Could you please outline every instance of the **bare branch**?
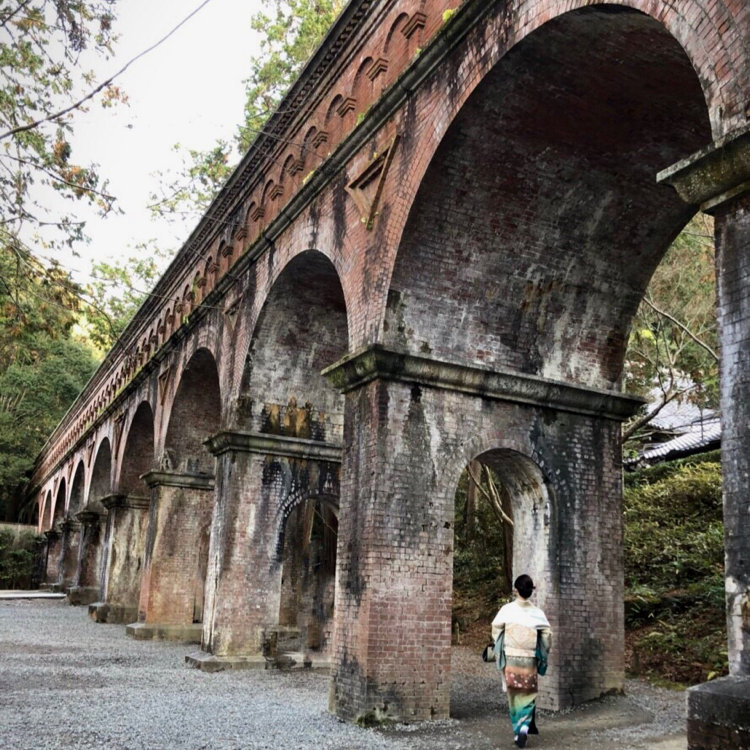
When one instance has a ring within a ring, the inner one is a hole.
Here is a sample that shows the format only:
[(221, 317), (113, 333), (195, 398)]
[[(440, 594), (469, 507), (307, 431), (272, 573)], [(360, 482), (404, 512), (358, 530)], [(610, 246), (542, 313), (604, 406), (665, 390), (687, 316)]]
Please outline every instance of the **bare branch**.
[(646, 296), (642, 300), (657, 313), (669, 320), (688, 335), (693, 341), (704, 349), (718, 364), (719, 358), (715, 351), (691, 332), (686, 326), (670, 314), (662, 310), (658, 307)]

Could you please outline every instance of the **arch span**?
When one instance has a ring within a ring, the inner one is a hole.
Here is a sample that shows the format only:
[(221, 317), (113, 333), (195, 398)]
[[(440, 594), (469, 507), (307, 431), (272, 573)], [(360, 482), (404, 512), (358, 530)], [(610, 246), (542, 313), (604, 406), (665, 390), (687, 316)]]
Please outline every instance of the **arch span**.
[(684, 50), (659, 22), (639, 12), (598, 6), (564, 14), (529, 34), (494, 65), (456, 115), (432, 157), (410, 211), (393, 270), (381, 334), (386, 345), (464, 364), (518, 371), (591, 387), (617, 389), (631, 319), (652, 273), (669, 244), (692, 214), (670, 187), (655, 184), (656, 172), (710, 141), (710, 128), (701, 86)]

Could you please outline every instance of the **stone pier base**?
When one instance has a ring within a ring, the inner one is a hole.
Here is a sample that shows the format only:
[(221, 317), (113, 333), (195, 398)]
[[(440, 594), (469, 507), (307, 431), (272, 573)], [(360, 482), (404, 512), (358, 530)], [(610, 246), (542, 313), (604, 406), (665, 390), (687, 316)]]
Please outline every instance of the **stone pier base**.
[(199, 651), (185, 656), (185, 661), (188, 666), (207, 672), (215, 672), (227, 670), (266, 669), (308, 669), (322, 673), (328, 673), (330, 669), (330, 663), (328, 658), (311, 656), (310, 654), (296, 653), (290, 653), (274, 657), (265, 657), (259, 654), (246, 656), (215, 656), (206, 652)]
[(688, 750), (750, 750), (750, 677), (730, 676), (690, 688), (687, 693), (687, 713)]
[(137, 640), (160, 640), (193, 643), (201, 643), (202, 624), (198, 623), (189, 625), (149, 623), (136, 622), (127, 625), (126, 630), (127, 635)]
[(133, 621), (137, 616), (137, 606), (127, 606), (102, 602), (96, 602), (89, 605), (89, 615), (93, 621), (100, 623), (121, 624), (126, 624)]
[(69, 604), (74, 605), (89, 605), (93, 603), (96, 603), (99, 598), (99, 587), (80, 587), (76, 586), (69, 589), (67, 595)]

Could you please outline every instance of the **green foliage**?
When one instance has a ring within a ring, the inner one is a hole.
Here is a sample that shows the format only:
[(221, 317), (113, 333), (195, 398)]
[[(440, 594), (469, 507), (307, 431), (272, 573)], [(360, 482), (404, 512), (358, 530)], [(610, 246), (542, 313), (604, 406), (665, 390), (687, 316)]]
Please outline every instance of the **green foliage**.
[(125, 259), (112, 262), (100, 261), (92, 265), (91, 275), (93, 280), (88, 287), (88, 296), (95, 303), (84, 308), (88, 336), (94, 345), (104, 352), (108, 351), (114, 344), (147, 296), (160, 274), (168, 254), (153, 245), (139, 244), (136, 249), (138, 253)]
[(8, 528), (0, 528), (0, 589), (27, 589), (32, 587), (32, 582), (36, 561), (37, 543), (38, 537), (33, 533), (27, 530), (18, 535)]
[(506, 584), (504, 572), (504, 533), (502, 525), (486, 500), (479, 500), (471, 513), (468, 502), (469, 476), (465, 471), (460, 479), (455, 499), (453, 580), (454, 599), (453, 604), (453, 620), (460, 633), (471, 633), (474, 623), (478, 627), (480, 639), (487, 639), (488, 624), (502, 602), (507, 599), (510, 593)]
[(275, 109), (305, 63), (311, 56), (345, 4), (344, 0), (265, 0), (265, 9), (254, 16), (251, 22), (252, 28), (262, 34), (259, 54), (250, 60), (251, 73), (246, 82), (245, 122), (239, 127), (237, 139), (241, 150), (246, 150), (255, 139), (271, 113)]
[(205, 151), (186, 149), (179, 143), (173, 146), (173, 150), (181, 155), (182, 164), (176, 175), (157, 172), (160, 183), (158, 191), (152, 194), (149, 208), (154, 216), (169, 219), (192, 217), (197, 219), (204, 213), (217, 193), (231, 173), (233, 168), (231, 161), (232, 153), (231, 145), (219, 139), (211, 150)]
[(625, 570), (626, 592), (625, 612), (632, 652), (631, 668), (634, 672), (655, 674), (674, 682), (697, 682), (726, 671), (723, 564), (724, 554), (721, 491), (721, 469), (717, 452), (663, 464), (626, 475), (625, 504)]
[[(718, 405), (718, 334), (715, 309), (715, 286), (713, 228), (711, 219), (701, 213), (694, 218), (672, 244), (653, 276), (646, 294), (633, 321), (625, 363), (625, 385), (627, 392), (641, 396), (652, 396), (655, 388), (659, 394), (660, 404), (676, 399), (687, 399), (703, 407), (714, 408)], [(643, 429), (649, 421), (641, 416), (626, 427), (624, 434), (627, 438)]]
[[(114, 0), (0, 0), (0, 121), (0, 214), (3, 218), (0, 243), (36, 231), (44, 233), (48, 246), (71, 245), (82, 238), (83, 225), (58, 198), (74, 201), (82, 199), (107, 212), (112, 206), (112, 199), (101, 184), (95, 166), (74, 163), (69, 137), (71, 132), (75, 105), (84, 89), (92, 88), (93, 74), (84, 69), (84, 62), (90, 54), (107, 56), (111, 53)], [(101, 102), (107, 107), (122, 96), (117, 87), (109, 86), (102, 95)], [(55, 117), (69, 107), (71, 112)]]
[(643, 481), (625, 490), (625, 538), (626, 582), (629, 587), (647, 584), (660, 591), (680, 588), (706, 577), (721, 577), (723, 572), (723, 536), (720, 464), (710, 461), (697, 461), (676, 467), (670, 474), (654, 481)]
[[(250, 75), (246, 82), (246, 97), (243, 122), (237, 127), (236, 146), (242, 152), (246, 151), (261, 132), (267, 120), (316, 48), (345, 4), (345, 0), (263, 0), (263, 9), (251, 18), (251, 27), (261, 35), (259, 54), (249, 59)], [(178, 143), (174, 148), (182, 157), (182, 165), (176, 174), (157, 173), (161, 183), (158, 191), (152, 195), (150, 208), (155, 215), (166, 218), (191, 216), (200, 217), (234, 168), (234, 155), (229, 144), (218, 140), (212, 149), (205, 151), (186, 149)]]
[(29, 471), (46, 438), (65, 413), (95, 369), (96, 363), (89, 348), (74, 339), (72, 333), (78, 317), (78, 289), (67, 274), (56, 264), (46, 267), (22, 248), (0, 244), (0, 517), (12, 515), (17, 506)]

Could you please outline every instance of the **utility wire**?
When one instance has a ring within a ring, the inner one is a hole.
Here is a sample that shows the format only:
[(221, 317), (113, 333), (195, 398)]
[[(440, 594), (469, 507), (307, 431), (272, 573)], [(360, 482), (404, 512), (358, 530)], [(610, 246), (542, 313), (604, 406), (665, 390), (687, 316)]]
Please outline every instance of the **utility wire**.
[(107, 79), (98, 85), (86, 95), (67, 107), (51, 115), (46, 116), (27, 124), (18, 126), (0, 134), (0, 141), (16, 134), (34, 129), (43, 123), (58, 120), (66, 114), (78, 108), (112, 83), (115, 79), (121, 75), (134, 63), (161, 45), (212, 0), (204, 0), (199, 6), (156, 42), (132, 58), (122, 67)]

